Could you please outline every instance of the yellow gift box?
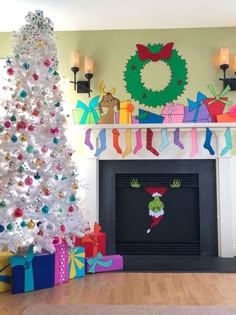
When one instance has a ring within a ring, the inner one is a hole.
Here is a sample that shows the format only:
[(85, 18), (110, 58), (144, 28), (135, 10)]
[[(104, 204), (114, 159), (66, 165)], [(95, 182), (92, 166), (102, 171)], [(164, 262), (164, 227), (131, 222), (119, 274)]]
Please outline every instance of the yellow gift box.
[(131, 100), (128, 100), (120, 102), (119, 119), (119, 124), (131, 124), (132, 120), (132, 113), (134, 109), (134, 107), (131, 103)]
[(4, 252), (0, 252), (0, 292), (3, 292), (11, 290), (12, 284), (12, 269), (10, 265), (10, 263), (8, 259), (9, 257), (13, 256), (13, 254), (7, 251), (2, 251)]

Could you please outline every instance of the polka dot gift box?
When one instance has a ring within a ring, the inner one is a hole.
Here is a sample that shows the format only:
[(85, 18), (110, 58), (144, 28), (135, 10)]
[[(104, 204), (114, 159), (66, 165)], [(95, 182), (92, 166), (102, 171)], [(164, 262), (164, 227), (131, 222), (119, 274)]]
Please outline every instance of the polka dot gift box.
[(53, 246), (55, 246), (55, 285), (63, 283), (68, 281), (68, 245), (64, 242), (62, 242)]

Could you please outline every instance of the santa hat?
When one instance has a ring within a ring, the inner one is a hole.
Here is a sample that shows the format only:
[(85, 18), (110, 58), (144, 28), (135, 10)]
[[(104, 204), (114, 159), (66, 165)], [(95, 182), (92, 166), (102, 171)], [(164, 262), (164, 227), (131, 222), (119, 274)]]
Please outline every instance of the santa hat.
[(151, 195), (153, 196), (151, 197), (159, 196), (159, 197), (163, 196), (166, 192), (168, 188), (166, 187), (144, 187), (145, 190)]

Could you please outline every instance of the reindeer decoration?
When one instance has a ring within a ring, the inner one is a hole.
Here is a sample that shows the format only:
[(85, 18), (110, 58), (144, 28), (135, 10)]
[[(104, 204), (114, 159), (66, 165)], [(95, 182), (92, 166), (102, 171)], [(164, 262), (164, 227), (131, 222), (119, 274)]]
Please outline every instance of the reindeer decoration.
[[(119, 99), (113, 97), (113, 95), (115, 92), (115, 88), (113, 88), (109, 91), (111, 92), (104, 92), (105, 86), (102, 81), (99, 85), (100, 95), (102, 95), (102, 98), (100, 102), (99, 103), (99, 109), (101, 116), (100, 121), (99, 119), (99, 124), (113, 124), (114, 122), (114, 107), (117, 107), (118, 112), (120, 109), (120, 103)], [(108, 109), (106, 113), (104, 114), (102, 113), (104, 113), (103, 109), (106, 108)]]

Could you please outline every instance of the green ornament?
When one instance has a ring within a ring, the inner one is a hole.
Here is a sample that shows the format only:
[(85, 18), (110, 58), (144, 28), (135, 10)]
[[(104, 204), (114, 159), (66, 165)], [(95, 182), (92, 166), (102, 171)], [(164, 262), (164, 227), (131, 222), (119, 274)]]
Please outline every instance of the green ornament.
[(51, 74), (53, 70), (50, 66), (48, 69), (49, 74), (50, 72)]
[(61, 208), (57, 211), (60, 213), (64, 212), (63, 211)]
[(59, 139), (55, 138), (54, 137), (53, 142), (54, 144), (58, 144), (59, 143)]
[(47, 94), (45, 90), (43, 90), (41, 94), (44, 96)]
[(2, 208), (6, 207), (6, 205), (5, 201), (1, 200), (3, 201), (0, 201), (0, 208)]
[(19, 95), (21, 98), (25, 98), (27, 95), (27, 93), (23, 90), (22, 90)]
[(6, 228), (7, 228), (8, 231), (12, 231), (13, 229), (13, 225), (9, 223)]
[(21, 227), (23, 228), (27, 226), (27, 223), (24, 221), (23, 220), (20, 224)]
[(4, 128), (1, 124), (0, 127), (0, 133), (4, 131)]
[(16, 116), (12, 115), (10, 118), (10, 119), (12, 122), (16, 121)]
[(17, 59), (20, 59), (20, 57), (18, 53), (17, 55), (15, 55), (16, 60)]
[(30, 67), (29, 64), (25, 63), (24, 62), (23, 66), (27, 71)]
[(57, 102), (55, 105), (55, 107), (59, 107), (60, 106), (60, 102)]
[(77, 198), (73, 195), (69, 198), (70, 202), (74, 202), (76, 199)]
[(13, 135), (11, 138), (11, 141), (14, 143), (16, 143), (18, 140), (17, 136)]
[(67, 178), (68, 177), (64, 176), (60, 179), (62, 180), (66, 180)]
[(57, 71), (54, 71), (53, 74), (54, 76), (58, 76), (59, 75)]
[(28, 146), (27, 148), (27, 152), (30, 153), (34, 153), (34, 147), (32, 146)]
[(55, 175), (54, 178), (56, 180), (60, 179), (59, 178), (58, 175)]
[(18, 170), (19, 173), (23, 173), (25, 170), (26, 169), (22, 166), (20, 166)]
[(45, 206), (44, 206), (41, 208), (42, 212), (42, 213), (47, 214), (49, 211), (49, 207)]
[[(124, 73), (124, 79), (126, 83), (126, 89), (133, 99), (146, 106), (155, 108), (159, 106), (165, 105), (167, 102), (171, 102), (177, 99), (184, 91), (185, 86), (187, 83), (187, 72), (186, 61), (180, 56), (176, 50), (172, 48), (172, 43), (167, 44), (169, 49), (172, 49), (171, 54), (169, 59), (164, 57), (159, 56), (159, 59), (157, 58), (160, 53), (160, 51), (165, 49), (162, 44), (147, 45), (147, 47), (141, 45), (137, 45), (138, 48), (142, 50), (146, 51), (148, 56), (143, 58), (141, 55), (141, 51), (136, 51), (135, 55), (131, 57), (128, 61)], [(141, 72), (145, 65), (150, 62), (156, 62), (160, 60), (165, 63), (169, 66), (171, 72), (171, 76), (169, 84), (162, 90), (155, 90), (147, 89), (142, 81)]]

